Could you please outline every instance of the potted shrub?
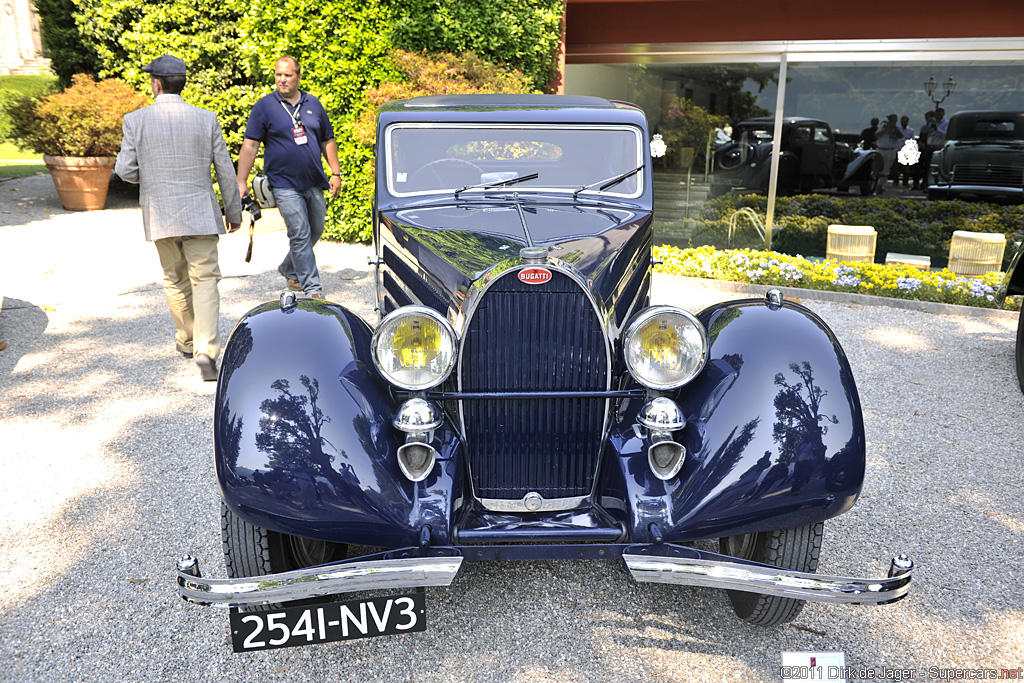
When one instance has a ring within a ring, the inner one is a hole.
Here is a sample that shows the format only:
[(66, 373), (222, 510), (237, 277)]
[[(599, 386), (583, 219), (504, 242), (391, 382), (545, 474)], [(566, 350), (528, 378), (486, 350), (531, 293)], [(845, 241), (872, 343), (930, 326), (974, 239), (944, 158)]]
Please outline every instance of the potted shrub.
[(79, 74), (74, 77), (71, 86), (62, 92), (40, 98), (22, 97), (8, 104), (6, 108), (12, 124), (11, 140), (20, 147), (44, 155), (43, 159), (50, 172), (62, 204), (67, 210), (95, 210), (104, 208), (110, 177), (122, 137), (122, 122), (124, 115), (150, 103), (150, 99), (121, 80), (94, 81), (89, 75)]

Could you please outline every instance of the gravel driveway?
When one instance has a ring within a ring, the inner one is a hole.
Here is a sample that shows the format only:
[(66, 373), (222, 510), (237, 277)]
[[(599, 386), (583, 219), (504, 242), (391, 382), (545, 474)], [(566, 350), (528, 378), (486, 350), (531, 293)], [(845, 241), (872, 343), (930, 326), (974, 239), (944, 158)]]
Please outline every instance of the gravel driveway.
[[(865, 411), (869, 467), (862, 497), (851, 512), (827, 524), (820, 572), (882, 577), (893, 554), (906, 551), (918, 564), (910, 597), (898, 604), (875, 608), (810, 604), (794, 624), (765, 630), (737, 620), (721, 591), (635, 583), (615, 562), (469, 563), (450, 588), (427, 591), (427, 633), (242, 655), (231, 654), (226, 613), (187, 605), (175, 594), (174, 562), (186, 550), (196, 555), (208, 576), (223, 576), (212, 440), (213, 383), (199, 382), (194, 367), (173, 350), (173, 328), (161, 288), (156, 250), (143, 240), (140, 214), (131, 197), (114, 196), (103, 212), (73, 213), (61, 210), (47, 176), (0, 182), (0, 339), (8, 344), (0, 356), (0, 550), (7, 566), (0, 576), (0, 679), (14, 681), (484, 681), (779, 681), (782, 651), (842, 651), (852, 669), (912, 669), (910, 680), (936, 680), (941, 669), (1015, 669), (1024, 665), (1024, 518), (1021, 431), (1024, 404), (1012, 368), (1016, 319), (1008, 315), (964, 316), (804, 299), (833, 327), (851, 359)], [(248, 309), (277, 296), (283, 283), (274, 268), (287, 247), (282, 231), (257, 235), (252, 264), (243, 261), (247, 238), (240, 234), (221, 239), (223, 332)], [(327, 297), (373, 319), (367, 247), (322, 243), (316, 248)], [(659, 277), (654, 298), (696, 308), (736, 295)]]

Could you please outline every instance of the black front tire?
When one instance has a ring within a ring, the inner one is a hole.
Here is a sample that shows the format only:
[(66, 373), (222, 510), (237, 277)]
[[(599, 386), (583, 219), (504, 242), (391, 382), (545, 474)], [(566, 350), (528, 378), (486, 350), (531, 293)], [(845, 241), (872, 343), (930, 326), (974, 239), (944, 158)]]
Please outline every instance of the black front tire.
[(238, 578), (276, 573), (338, 561), (346, 557), (347, 545), (322, 541), (283, 534), (252, 525), (238, 517), (222, 502), (221, 515), (222, 542), (228, 576), (232, 578)]
[(862, 196), (869, 196), (875, 194), (881, 181), (880, 175), (877, 170), (872, 169), (869, 173), (868, 179), (859, 185), (859, 189)]
[(1016, 371), (1019, 384), (1022, 392), (1024, 392), (1024, 308), (1022, 308), (1019, 318), (1018, 325), (1015, 351)]
[[(720, 550), (724, 554), (802, 572), (816, 572), (823, 534), (823, 521), (808, 526), (722, 538), (720, 540)], [(791, 622), (799, 615), (805, 604), (804, 600), (730, 590), (728, 594), (736, 615), (751, 623), (762, 626), (771, 626)]]

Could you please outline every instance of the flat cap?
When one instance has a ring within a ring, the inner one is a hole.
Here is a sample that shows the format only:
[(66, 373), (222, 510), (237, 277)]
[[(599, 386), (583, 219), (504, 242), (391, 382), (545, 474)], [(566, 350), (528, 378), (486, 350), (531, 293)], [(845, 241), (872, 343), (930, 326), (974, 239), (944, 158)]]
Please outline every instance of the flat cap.
[(143, 72), (149, 73), (155, 76), (186, 76), (186, 67), (184, 62), (179, 58), (172, 55), (164, 55), (155, 59), (142, 69)]

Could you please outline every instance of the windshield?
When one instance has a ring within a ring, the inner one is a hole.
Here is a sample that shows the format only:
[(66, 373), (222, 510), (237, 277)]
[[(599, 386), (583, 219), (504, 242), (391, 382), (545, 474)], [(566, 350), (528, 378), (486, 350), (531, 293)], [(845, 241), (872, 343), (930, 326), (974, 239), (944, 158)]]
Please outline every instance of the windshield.
[[(573, 194), (582, 187), (632, 171), (643, 164), (640, 130), (632, 126), (428, 124), (398, 124), (387, 128), (385, 144), (388, 191), (394, 196), (459, 193), (459, 198), (513, 191), (522, 193), (545, 191)], [(586, 192), (631, 198), (641, 195), (643, 174), (636, 173), (605, 189), (593, 188)]]
[(981, 112), (958, 114), (951, 119), (948, 126), (947, 139), (965, 140), (972, 139), (980, 140), (999, 139), (1019, 140), (1024, 139), (1024, 112)]

